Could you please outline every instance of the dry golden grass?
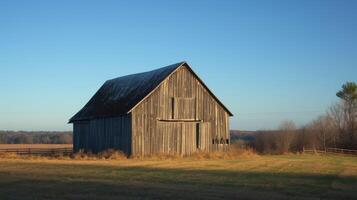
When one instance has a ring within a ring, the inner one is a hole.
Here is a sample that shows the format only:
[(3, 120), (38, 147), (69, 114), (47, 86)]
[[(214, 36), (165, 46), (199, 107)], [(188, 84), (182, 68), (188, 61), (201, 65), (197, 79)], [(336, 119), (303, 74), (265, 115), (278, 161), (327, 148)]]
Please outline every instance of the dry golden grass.
[(188, 157), (172, 157), (168, 159), (161, 157), (154, 157), (134, 159), (123, 158), (110, 160), (107, 152), (105, 160), (97, 158), (93, 159), (74, 159), (67, 157), (63, 159), (49, 158), (39, 158), (23, 159), (18, 157), (0, 159), (0, 199), (110, 199), (235, 199), (239, 198), (244, 199), (357, 199), (357, 157), (343, 157), (326, 155), (322, 156), (314, 155), (264, 155), (258, 156), (254, 154), (250, 156), (246, 152), (226, 158), (211, 155), (202, 158), (194, 156)]
[(247, 157), (251, 158), (259, 156), (258, 155), (254, 150), (250, 149), (243, 149), (233, 144), (232, 146), (231, 144), (229, 151), (225, 152), (208, 152), (200, 151), (190, 155), (184, 156), (176, 154), (158, 154), (150, 155), (142, 157), (132, 157), (130, 158), (139, 159), (169, 159), (171, 160), (176, 159), (194, 159), (198, 160), (215, 159), (234, 159)]
[(60, 155), (48, 157), (32, 156), (19, 156), (15, 154), (7, 154), (0, 158), (0, 199), (114, 199), (253, 199), (357, 199), (357, 157), (349, 156), (291, 154), (283, 155), (257, 155), (251, 150), (243, 150), (232, 146), (229, 152), (219, 152), (211, 153), (199, 152), (193, 155), (184, 157), (176, 155), (159, 155), (129, 159), (121, 152), (110, 150), (96, 154), (80, 152), (70, 156), (64, 156)]
[[(131, 159), (148, 160), (159, 159), (157, 160), (189, 159), (203, 160), (212, 159), (234, 159), (247, 157), (251, 158), (257, 156), (258, 156), (253, 150), (249, 149), (242, 149), (232, 144), (230, 150), (227, 152), (198, 152), (191, 155), (185, 156), (180, 155), (176, 154), (159, 154), (151, 155), (143, 157), (131, 157)], [(55, 154), (47, 156), (31, 155), (17, 155), (14, 153), (0, 153), (0, 158), (5, 158), (34, 159), (65, 159), (88, 160), (118, 160), (127, 159), (127, 156), (123, 152), (111, 149), (95, 154), (90, 152), (80, 151), (72, 155), (65, 156), (60, 154)], [(58, 148), (62, 146), (60, 145), (46, 145), (7, 145), (14, 148), (16, 147), (21, 148), (19, 147), (25, 148), (25, 146), (28, 148)], [(64, 147), (68, 147), (69, 145), (61, 145)]]
[(123, 152), (111, 149), (107, 149), (109, 150), (103, 151), (97, 154), (93, 154), (89, 152), (80, 151), (70, 156), (70, 158), (77, 160), (120, 160), (127, 159), (127, 157)]
[[(195, 160), (205, 160), (220, 159), (231, 160), (243, 158), (254, 158), (260, 156), (256, 154), (251, 150), (247, 150), (233, 149), (227, 152), (198, 152), (191, 155), (184, 156), (176, 154), (159, 154), (151, 155), (143, 157), (130, 157), (130, 159), (135, 160), (182, 160), (186, 159), (190, 160), (194, 159)], [(54, 160), (52, 159), (67, 160), (71, 159), (74, 160), (118, 160), (129, 159), (123, 152), (110, 149), (109, 150), (101, 152), (97, 154), (92, 154), (94, 153), (88, 152), (80, 151), (74, 154), (70, 155), (55, 154), (42, 156), (40, 155), (19, 155), (15, 153), (0, 153), (0, 158), (15, 159), (25, 159), (29, 160), (33, 159), (38, 160), (47, 160), (45, 159)]]

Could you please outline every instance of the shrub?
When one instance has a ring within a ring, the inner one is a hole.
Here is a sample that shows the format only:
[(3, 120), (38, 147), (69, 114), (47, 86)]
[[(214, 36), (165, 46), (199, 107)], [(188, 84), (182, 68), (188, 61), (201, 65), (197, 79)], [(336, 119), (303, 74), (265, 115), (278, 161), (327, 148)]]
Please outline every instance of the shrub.
[(97, 154), (97, 157), (100, 159), (119, 160), (122, 159), (127, 159), (127, 156), (121, 151), (116, 150), (112, 149), (108, 149), (108, 150), (103, 151)]
[(117, 150), (111, 149), (106, 150), (98, 153), (99, 154), (93, 154), (92, 152), (81, 149), (82, 150), (80, 150), (72, 155), (71, 157), (72, 159), (81, 160), (116, 160), (127, 159), (127, 156), (122, 152)]

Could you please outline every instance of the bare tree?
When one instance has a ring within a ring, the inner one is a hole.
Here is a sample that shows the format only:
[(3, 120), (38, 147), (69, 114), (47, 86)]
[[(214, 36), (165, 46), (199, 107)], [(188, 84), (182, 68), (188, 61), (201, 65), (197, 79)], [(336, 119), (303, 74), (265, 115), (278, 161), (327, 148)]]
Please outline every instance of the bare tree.
[(314, 148), (323, 149), (325, 150), (325, 152), (328, 147), (336, 147), (336, 130), (333, 118), (332, 118), (328, 115), (322, 115), (324, 116), (320, 116), (309, 125), (310, 133), (311, 134), (312, 134), (313, 141), (313, 146)]
[(325, 115), (320, 116), (304, 127), (297, 130), (293, 121), (285, 121), (280, 124), (278, 131), (262, 131), (255, 135), (254, 146), (259, 152), (266, 153), (285, 153), (291, 151), (301, 151), (305, 148), (320, 149), (326, 149), (331, 147), (338, 148), (344, 148), (357, 149), (357, 84), (352, 82), (348, 82), (343, 85), (341, 90), (335, 94), (342, 100), (340, 102), (331, 106)]
[(294, 133), (296, 129), (295, 123), (292, 121), (288, 120), (282, 122), (279, 127), (280, 132), (276, 134), (276, 141), (277, 151), (280, 153), (284, 153), (289, 152), (291, 144), (294, 138)]
[(332, 120), (333, 125), (335, 130), (334, 138), (335, 146), (341, 147), (348, 148), (348, 143), (350, 143), (347, 128), (347, 122), (345, 118), (346, 114), (345, 115), (346, 108), (345, 110), (344, 105), (342, 101), (331, 106), (329, 110), (328, 115)]
[(58, 143), (63, 144), (71, 144), (72, 142), (72, 136), (71, 134), (67, 134), (63, 133), (65, 134), (60, 134), (59, 136)]
[(294, 131), (294, 137), (292, 143), (290, 145), (290, 151), (297, 152), (301, 152), (305, 149), (304, 148), (308, 146), (308, 130), (306, 126), (304, 126)]

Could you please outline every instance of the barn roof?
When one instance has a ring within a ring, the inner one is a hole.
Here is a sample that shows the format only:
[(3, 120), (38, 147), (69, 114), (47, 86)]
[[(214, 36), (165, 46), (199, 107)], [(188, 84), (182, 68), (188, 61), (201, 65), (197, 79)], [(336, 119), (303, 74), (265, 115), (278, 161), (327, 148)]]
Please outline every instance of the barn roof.
[(108, 117), (122, 115), (129, 113), (132, 109), (154, 90), (171, 74), (178, 68), (183, 65), (186, 65), (187, 67), (196, 77), (208, 91), (227, 112), (232, 116), (232, 114), (213, 94), (198, 76), (191, 69), (185, 61), (154, 70), (120, 77), (106, 81), (100, 89), (95, 94), (84, 107), (69, 120), (69, 123), (76, 121), (86, 120), (95, 118)]

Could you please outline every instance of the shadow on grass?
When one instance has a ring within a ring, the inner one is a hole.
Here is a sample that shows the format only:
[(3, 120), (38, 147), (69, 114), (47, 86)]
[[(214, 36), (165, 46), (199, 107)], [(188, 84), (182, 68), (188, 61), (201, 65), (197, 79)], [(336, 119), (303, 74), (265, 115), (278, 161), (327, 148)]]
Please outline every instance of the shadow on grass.
[(27, 171), (19, 170), (12, 171), (0, 170), (0, 199), (124, 199), (238, 199), (321, 199), (357, 199), (357, 177), (346, 177), (331, 175), (307, 174), (253, 172), (226, 170), (196, 170), (141, 167), (123, 167), (94, 165), (42, 164), (26, 163)]

